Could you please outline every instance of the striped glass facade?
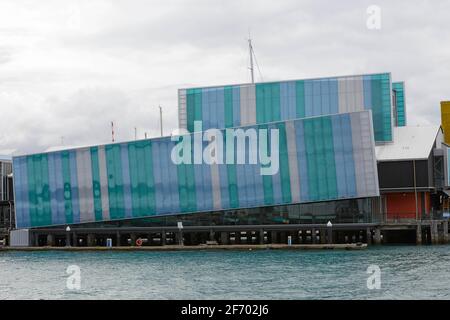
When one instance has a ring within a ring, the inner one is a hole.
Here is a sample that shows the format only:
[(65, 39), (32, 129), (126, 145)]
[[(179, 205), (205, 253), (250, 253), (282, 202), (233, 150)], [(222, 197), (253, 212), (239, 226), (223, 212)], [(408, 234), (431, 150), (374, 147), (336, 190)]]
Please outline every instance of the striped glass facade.
[[(264, 176), (260, 174), (261, 164), (174, 164), (171, 159), (171, 152), (176, 143), (168, 137), (22, 156), (13, 158), (16, 205), (16, 222), (18, 228), (117, 220), (185, 213), (217, 211), (229, 209), (258, 207), (346, 199), (375, 197), (379, 195), (378, 181), (374, 145), (371, 110), (351, 113), (275, 122), (248, 127), (262, 129), (279, 129), (279, 170), (276, 175)], [(250, 148), (246, 143), (246, 154)]]
[(211, 128), (224, 128), (235, 127), (318, 116), (344, 113), (367, 110), (372, 110), (374, 132), (375, 141), (380, 142), (392, 141), (391, 77), (389, 73), (379, 74), (318, 79), (236, 85), (218, 87), (179, 89), (179, 128), (187, 129), (190, 133), (194, 131), (194, 121), (202, 121), (204, 130)]
[(392, 84), (392, 88), (394, 92), (396, 108), (395, 117), (396, 115), (396, 126), (406, 126), (406, 109), (405, 102), (404, 83), (402, 82), (393, 82)]

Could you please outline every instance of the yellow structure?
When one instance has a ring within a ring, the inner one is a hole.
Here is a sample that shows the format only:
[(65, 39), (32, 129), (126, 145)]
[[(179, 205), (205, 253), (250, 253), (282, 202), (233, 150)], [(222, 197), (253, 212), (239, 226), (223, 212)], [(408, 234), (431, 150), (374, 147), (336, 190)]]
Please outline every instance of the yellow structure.
[(442, 101), (441, 104), (441, 121), (442, 127), (444, 134), (444, 141), (445, 143), (450, 144), (450, 101)]

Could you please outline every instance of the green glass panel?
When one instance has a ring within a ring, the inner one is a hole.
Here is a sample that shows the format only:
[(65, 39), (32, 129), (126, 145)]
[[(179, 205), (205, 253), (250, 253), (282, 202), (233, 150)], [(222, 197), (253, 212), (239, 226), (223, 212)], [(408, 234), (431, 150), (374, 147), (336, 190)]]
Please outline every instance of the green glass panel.
[(145, 167), (145, 173), (144, 177), (146, 184), (146, 188), (147, 192), (145, 196), (147, 197), (148, 205), (143, 215), (144, 216), (155, 214), (156, 210), (156, 203), (155, 188), (153, 170), (152, 148), (151, 141), (147, 140), (142, 142), (143, 146), (144, 158), (143, 156)]
[(338, 197), (336, 170), (335, 158), (333, 138), (332, 122), (330, 117), (323, 117), (322, 120), (322, 127), (324, 147), (325, 155), (326, 171), (326, 175), (327, 185), (326, 184), (327, 196), (325, 196), (329, 199), (334, 199)]
[(102, 221), (102, 209), (101, 192), (100, 175), (98, 157), (98, 147), (93, 147), (90, 149), (91, 155), (92, 180), (93, 189), (94, 207), (95, 221)]
[(304, 81), (296, 81), (296, 114), (297, 118), (304, 118), (305, 116), (305, 98)]
[(73, 223), (73, 216), (72, 201), (71, 184), (70, 167), (70, 163), (69, 152), (63, 151), (61, 155), (62, 161), (62, 173), (64, 189), (64, 206), (66, 223)]
[(30, 220), (32, 226), (44, 226), (51, 225), (52, 221), (52, 218), (50, 202), (49, 177), (48, 172), (48, 159), (46, 154), (40, 154), (27, 157), (27, 161), (30, 207)]
[(50, 200), (49, 176), (48, 159), (47, 154), (43, 154), (41, 157), (41, 166), (42, 192), (43, 210), (43, 214), (42, 225), (52, 225), (52, 214)]
[(186, 95), (187, 95), (186, 99), (186, 103), (187, 123), (187, 129), (189, 132), (193, 132), (194, 126), (194, 121), (195, 99), (194, 90), (192, 89), (188, 89)]
[(105, 147), (106, 158), (108, 179), (108, 188), (110, 207), (110, 213), (111, 219), (119, 219), (124, 218), (125, 214), (124, 209), (123, 186), (123, 182), (121, 164), (121, 156), (120, 147), (119, 143), (114, 145), (109, 145)]
[(265, 111), (264, 94), (264, 85), (262, 84), (256, 84), (255, 95), (256, 93), (256, 122), (259, 123), (266, 123)]
[[(194, 94), (195, 98), (194, 105), (194, 121), (202, 121), (202, 89), (194, 89)], [(194, 124), (192, 124), (192, 128), (194, 128)]]
[(38, 224), (37, 204), (38, 202), (37, 198), (36, 173), (34, 166), (34, 161), (33, 156), (27, 156), (27, 173), (29, 197), (29, 208), (30, 222), (31, 226), (37, 226)]
[(230, 86), (224, 88), (224, 105), (225, 111), (224, 109), (225, 121), (225, 126), (226, 128), (233, 127), (233, 88)]
[(265, 123), (269, 122), (278, 121), (281, 119), (280, 102), (280, 83), (270, 83), (266, 84), (256, 84), (256, 119), (257, 123)]
[(239, 196), (237, 184), (237, 178), (236, 165), (234, 164), (228, 164), (227, 167), (228, 187), (230, 208), (238, 208), (239, 206)]
[(269, 84), (265, 84), (261, 85), (264, 87), (264, 108), (265, 122), (269, 122), (273, 121), (272, 116), (271, 104), (272, 100), (272, 92), (271, 88)]
[(128, 146), (129, 168), (130, 176), (131, 193), (132, 207), (132, 213), (133, 217), (141, 216), (140, 190), (141, 185), (140, 180), (141, 175), (138, 166), (138, 159), (139, 157), (138, 152), (138, 148), (136, 143), (130, 143)]
[(131, 188), (131, 195), (133, 211), (132, 213), (134, 217), (140, 217), (154, 214), (156, 206), (155, 191), (153, 169), (152, 148), (151, 141), (146, 140), (128, 144), (129, 167)]
[(271, 93), (271, 100), (269, 106), (271, 113), (271, 121), (279, 121), (281, 120), (280, 99), (280, 84), (278, 81), (277, 83), (269, 84), (270, 89)]

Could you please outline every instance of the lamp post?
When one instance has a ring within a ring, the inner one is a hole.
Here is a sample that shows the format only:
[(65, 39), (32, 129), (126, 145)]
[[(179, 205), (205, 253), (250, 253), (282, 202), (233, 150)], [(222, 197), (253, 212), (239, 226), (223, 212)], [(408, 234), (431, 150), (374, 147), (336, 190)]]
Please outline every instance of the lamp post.
[(71, 229), (70, 226), (67, 226), (65, 230), (66, 230), (66, 247), (70, 247), (70, 233)]
[(183, 224), (180, 220), (178, 223), (177, 221), (177, 225), (179, 232), (178, 231), (179, 239), (178, 243), (181, 247), (182, 246), (184, 245), (183, 234)]
[(331, 244), (333, 243), (332, 234), (332, 226), (333, 226), (331, 222), (332, 221), (328, 221), (327, 225), (328, 239), (328, 243)]

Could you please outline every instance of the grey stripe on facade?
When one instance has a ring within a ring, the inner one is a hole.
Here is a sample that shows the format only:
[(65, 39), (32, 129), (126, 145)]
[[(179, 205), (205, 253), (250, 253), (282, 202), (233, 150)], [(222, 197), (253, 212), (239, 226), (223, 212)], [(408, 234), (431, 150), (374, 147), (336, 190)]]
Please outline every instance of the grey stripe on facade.
[(296, 134), (293, 120), (286, 123), (286, 133), (288, 153), (289, 168), (290, 178), (290, 182), (292, 201), (294, 203), (300, 202), (300, 187), (297, 158), (296, 138)]

